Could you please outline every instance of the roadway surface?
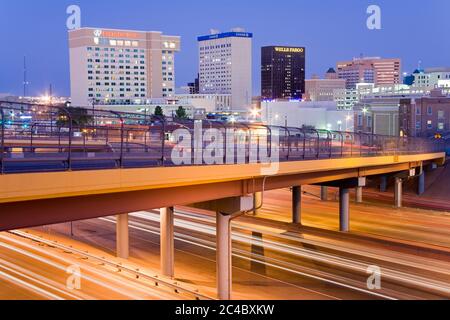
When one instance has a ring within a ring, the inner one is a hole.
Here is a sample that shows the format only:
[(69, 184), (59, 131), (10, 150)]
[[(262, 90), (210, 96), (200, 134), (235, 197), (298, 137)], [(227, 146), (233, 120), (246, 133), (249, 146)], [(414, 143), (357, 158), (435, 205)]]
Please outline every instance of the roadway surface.
[[(375, 237), (383, 237), (410, 242), (415, 245), (436, 246), (446, 249), (450, 248), (450, 212), (437, 211), (414, 208), (407, 208), (397, 209), (393, 207), (393, 201), (378, 201), (365, 195), (363, 204), (357, 204), (352, 200), (350, 213), (352, 234), (371, 235)], [(307, 187), (303, 189), (307, 194), (303, 198), (303, 222), (305, 226), (335, 231), (339, 229), (339, 217), (338, 189), (329, 188), (329, 202), (319, 201), (320, 187)], [(264, 209), (258, 216), (260, 218), (286, 222), (290, 222), (290, 211), (291, 195), (286, 189), (267, 193)], [(385, 196), (391, 198), (391, 194), (385, 192)]]
[[(40, 243), (9, 233), (0, 233), (0, 300), (131, 300), (173, 300), (183, 298), (165, 289), (156, 288), (154, 283), (146, 280), (139, 280), (134, 276), (117, 268), (110, 267), (79, 254)], [(74, 281), (70, 277), (75, 273), (68, 273), (69, 268), (74, 266), (80, 270), (80, 289), (73, 289)], [(116, 259), (102, 252), (101, 256), (112, 261)], [(78, 246), (86, 250), (86, 246), (78, 243)]]
[[(446, 182), (450, 181), (450, 167), (448, 164), (435, 170), (426, 172), (425, 185), (426, 186), (424, 195), (417, 196), (417, 188), (416, 179), (412, 179), (404, 183), (404, 191), (403, 202), (404, 206), (412, 208), (419, 208), (429, 210), (445, 211), (450, 212), (450, 184)], [(394, 190), (393, 186), (389, 187), (388, 192), (380, 192), (374, 185), (373, 188), (366, 188), (364, 192), (365, 200), (379, 203), (392, 204), (394, 200), (393, 198)]]
[[(264, 207), (257, 217), (244, 216), (233, 223), (233, 299), (242, 299), (441, 299), (450, 298), (450, 214), (413, 209), (396, 209), (384, 204), (352, 204), (352, 234), (337, 233), (338, 214), (338, 203), (332, 200), (334, 192), (330, 192), (330, 201), (322, 202), (317, 199), (319, 188), (307, 187), (303, 199), (303, 215), (304, 227), (294, 226), (289, 223), (290, 195), (288, 189), (266, 193)], [(176, 281), (189, 284), (209, 296), (215, 296), (215, 220), (214, 215), (185, 208), (177, 208), (176, 219)], [(47, 237), (78, 246), (85, 246), (90, 250), (106, 251), (111, 258), (115, 252), (115, 218), (105, 218), (73, 223), (75, 239), (87, 244), (81, 244), (70, 239), (70, 223), (38, 229), (34, 232), (45, 232)], [(136, 213), (130, 216), (131, 256), (130, 262), (156, 272), (159, 268), (159, 214), (155, 211)], [(382, 290), (368, 290), (367, 285), (367, 266), (379, 266), (382, 271)], [(21, 289), (9, 286), (2, 292), (8, 292), (7, 296), (20, 297)]]

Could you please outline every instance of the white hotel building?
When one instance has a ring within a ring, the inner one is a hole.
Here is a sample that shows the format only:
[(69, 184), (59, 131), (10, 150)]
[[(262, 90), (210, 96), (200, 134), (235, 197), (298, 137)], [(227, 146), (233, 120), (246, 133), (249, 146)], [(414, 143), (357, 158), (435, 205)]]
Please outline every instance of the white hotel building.
[(149, 98), (169, 98), (175, 95), (175, 53), (180, 51), (180, 37), (164, 35), (160, 32), (150, 32), (88, 28), (82, 28), (77, 30), (69, 31), (70, 64), (71, 92), (72, 104), (76, 106), (88, 106), (93, 104), (124, 104), (137, 103)]
[(235, 29), (230, 32), (222, 33), (213, 31), (210, 35), (198, 37), (199, 47), (199, 70), (200, 94), (208, 94), (231, 95), (231, 105), (230, 110), (222, 110), (225, 111), (246, 112), (251, 108), (252, 96), (252, 33), (247, 33), (240, 29)]

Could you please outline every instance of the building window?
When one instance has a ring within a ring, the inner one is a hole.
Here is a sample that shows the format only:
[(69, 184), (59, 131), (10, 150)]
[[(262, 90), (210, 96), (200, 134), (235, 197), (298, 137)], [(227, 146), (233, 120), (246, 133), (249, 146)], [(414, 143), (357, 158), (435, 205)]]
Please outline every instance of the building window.
[(438, 130), (443, 131), (445, 128), (445, 124), (441, 122), (439, 123), (438, 124)]
[(443, 110), (439, 110), (438, 113), (438, 119), (445, 119), (445, 112)]
[(416, 129), (419, 130), (421, 129), (421, 121), (417, 121), (416, 124)]
[(420, 107), (416, 107), (416, 115), (421, 115), (421, 108)]
[(427, 113), (428, 115), (432, 115), (433, 114), (433, 110), (431, 106), (427, 107)]
[(363, 116), (362, 115), (358, 115), (358, 125), (360, 128), (363, 124)]
[(430, 120), (428, 121), (427, 122), (427, 127), (430, 131), (433, 127), (433, 125), (431, 120)]

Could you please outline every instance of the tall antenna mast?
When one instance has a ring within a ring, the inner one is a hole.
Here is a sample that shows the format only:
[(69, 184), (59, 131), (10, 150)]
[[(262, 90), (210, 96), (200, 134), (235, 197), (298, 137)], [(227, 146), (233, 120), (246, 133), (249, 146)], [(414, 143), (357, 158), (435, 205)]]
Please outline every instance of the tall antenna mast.
[(49, 99), (50, 103), (52, 103), (53, 91), (52, 83), (51, 85), (50, 83), (49, 90)]
[(27, 87), (28, 83), (27, 78), (27, 71), (26, 56), (24, 56), (23, 65), (23, 97), (26, 97), (27, 95)]

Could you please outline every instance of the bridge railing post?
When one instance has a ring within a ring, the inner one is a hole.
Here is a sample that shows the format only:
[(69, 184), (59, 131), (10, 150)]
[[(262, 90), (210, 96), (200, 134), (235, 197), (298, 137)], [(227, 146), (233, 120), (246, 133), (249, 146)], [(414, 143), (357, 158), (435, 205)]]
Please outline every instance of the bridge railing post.
[(291, 133), (288, 127), (286, 127), (285, 130), (286, 130), (287, 138), (287, 145), (288, 149), (287, 154), (287, 161), (289, 161), (291, 154)]
[(340, 157), (343, 158), (344, 156), (344, 136), (342, 132), (339, 132), (339, 134), (341, 138), (341, 153)]
[(312, 130), (316, 133), (317, 137), (317, 151), (316, 158), (319, 159), (320, 159), (321, 150), (320, 149), (321, 145), (320, 147), (320, 135), (319, 131), (318, 131), (315, 129)]
[[(266, 145), (268, 158), (271, 159), (272, 155), (272, 145), (273, 141), (272, 140), (273, 132), (271, 127), (269, 126), (263, 126), (266, 127), (267, 133)], [(258, 139), (258, 144), (257, 159), (260, 155), (259, 150), (261, 146), (259, 145), (260, 143), (260, 139)], [(281, 147), (280, 145), (277, 147)], [(280, 144), (282, 143), (280, 142), (279, 142)], [(251, 141), (250, 142), (251, 144)]]
[(306, 133), (303, 127), (301, 130), (303, 137), (303, 160), (307, 159), (306, 158)]
[(4, 111), (3, 106), (0, 106), (1, 124), (1, 139), (0, 144), (1, 142), (0, 149), (0, 174), (3, 174), (4, 172), (4, 144), (5, 138), (4, 140), (5, 126), (5, 122)]
[[(223, 141), (223, 151), (224, 149), (223, 156), (223, 164), (226, 164), (227, 162), (228, 141), (228, 135), (227, 131), (228, 129), (226, 125), (224, 123), (220, 122), (214, 122), (214, 124), (219, 124), (220, 128), (221, 126), (223, 130), (223, 136), (225, 137)], [(212, 129), (212, 125), (211, 121), (207, 120), (210, 124), (210, 125)]]
[(111, 111), (112, 115), (113, 114), (119, 119), (120, 123), (120, 149), (119, 164), (119, 168), (123, 168), (124, 152), (124, 129), (125, 131), (124, 124), (124, 120), (122, 114), (119, 114), (121, 113), (115, 111)]
[(72, 116), (69, 110), (65, 107), (64, 107), (60, 110), (63, 110), (66, 114), (68, 119), (69, 125), (69, 140), (68, 149), (67, 166), (67, 170), (70, 171), (72, 170), (72, 148), (73, 130), (73, 121)]
[(163, 168), (165, 165), (165, 158), (166, 134), (166, 120), (163, 116), (162, 118), (162, 135), (161, 152), (161, 161)]
[(353, 157), (353, 149), (355, 140), (355, 136), (354, 133), (349, 133), (347, 134), (351, 137), (350, 152), (350, 157)]
[(375, 137), (373, 133), (370, 133), (369, 136), (370, 155), (372, 156), (377, 154), (377, 152), (375, 148), (374, 137)]
[(360, 132), (358, 132), (357, 134), (359, 141), (358, 139), (359, 153), (359, 154), (361, 158), (363, 154), (363, 150), (362, 146), (363, 148), (362, 140), (362, 136)]
[(246, 160), (246, 164), (250, 164), (251, 160), (251, 156), (252, 152), (251, 148), (253, 136), (252, 133), (250, 126), (248, 129), (248, 140), (246, 141), (248, 152)]
[(34, 138), (33, 140), (34, 136), (33, 137), (34, 133), (34, 129), (36, 125), (34, 122), (30, 128), (30, 146), (31, 150), (33, 150), (33, 146), (34, 140), (33, 142)]
[(59, 126), (58, 131), (58, 147), (59, 153), (62, 153), (63, 151), (61, 144), (61, 129)]
[(333, 143), (333, 136), (331, 132), (329, 130), (327, 133), (328, 144), (329, 146), (329, 156), (330, 160), (332, 158), (332, 154), (333, 150), (332, 151)]

